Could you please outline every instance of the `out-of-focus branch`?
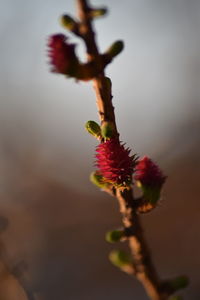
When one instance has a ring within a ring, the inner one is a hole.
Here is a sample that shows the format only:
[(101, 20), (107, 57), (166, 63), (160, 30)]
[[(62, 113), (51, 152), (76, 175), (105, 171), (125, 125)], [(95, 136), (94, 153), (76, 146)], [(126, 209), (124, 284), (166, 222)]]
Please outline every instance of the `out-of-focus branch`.
[[(13, 267), (10, 265), (7, 253), (6, 247), (5, 247), (3, 242), (0, 239), (0, 263), (1, 267), (0, 282), (0, 286), (2, 281), (6, 280), (11, 282), (11, 287), (9, 288), (12, 288), (12, 283), (16, 282), (15, 283), (17, 290), (21, 291), (21, 292), (23, 299), (22, 298), (19, 300), (37, 300), (36, 296), (34, 294), (28, 286), (27, 278), (26, 265), (23, 261), (17, 264)], [(8, 223), (7, 219), (1, 216), (0, 219), (0, 233), (2, 232), (1, 231), (6, 229), (8, 225)], [(1, 299), (1, 294), (0, 297)]]

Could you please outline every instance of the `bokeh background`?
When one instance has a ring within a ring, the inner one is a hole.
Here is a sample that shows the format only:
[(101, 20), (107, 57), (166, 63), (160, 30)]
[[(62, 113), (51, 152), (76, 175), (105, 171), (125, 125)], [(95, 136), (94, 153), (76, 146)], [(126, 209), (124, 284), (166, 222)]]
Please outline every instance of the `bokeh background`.
[[(132, 299), (143, 300), (147, 298), (140, 284), (111, 265), (107, 258), (108, 254), (115, 246), (107, 244), (104, 239), (105, 232), (120, 225), (120, 217), (116, 201), (96, 188), (89, 182), (88, 177), (93, 168), (96, 142), (85, 132), (84, 125), (87, 120), (98, 120), (94, 92), (91, 83), (75, 83), (73, 79), (66, 80), (63, 76), (49, 73), (46, 44), (47, 38), (51, 33), (66, 32), (59, 26), (58, 17), (64, 13), (75, 14), (75, 1), (71, 0), (33, 0), (1, 0), (0, 21), (0, 70), (0, 89), (1, 93), (0, 106), (0, 246), (0, 300), (22, 300), (27, 299), (20, 285), (26, 289), (30, 299), (49, 300)], [(146, 235), (152, 250), (157, 269), (163, 278), (184, 274), (189, 275), (191, 283), (187, 289), (180, 293), (188, 300), (200, 300), (200, 261), (199, 257), (200, 249), (200, 193), (199, 189), (200, 147), (200, 2), (196, 0), (134, 0), (114, 1), (93, 0), (91, 4), (99, 6), (107, 5), (110, 11), (109, 16), (98, 20), (95, 23), (100, 48), (103, 52), (115, 39), (123, 39), (125, 43), (125, 51), (106, 69), (113, 82), (113, 98), (118, 126), (123, 141), (137, 153), (141, 155), (147, 154), (157, 161), (168, 176), (161, 204), (154, 212), (142, 218)], [(78, 39), (71, 35), (71, 41), (76, 42), (79, 55), (84, 59), (84, 47)]]

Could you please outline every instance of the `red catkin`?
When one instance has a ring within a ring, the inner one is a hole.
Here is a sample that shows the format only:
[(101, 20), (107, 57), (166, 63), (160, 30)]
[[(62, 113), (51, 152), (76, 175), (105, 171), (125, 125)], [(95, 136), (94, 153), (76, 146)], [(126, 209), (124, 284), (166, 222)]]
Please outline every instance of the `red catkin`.
[(135, 156), (130, 156), (131, 149), (127, 148), (126, 150), (123, 143), (122, 145), (117, 138), (113, 138), (108, 140), (103, 143), (99, 144), (96, 149), (97, 154), (96, 155), (97, 160), (96, 165), (100, 173), (106, 181), (110, 182), (114, 184), (126, 184), (131, 183), (132, 175), (134, 171), (135, 164)]
[(166, 179), (166, 177), (162, 172), (158, 166), (158, 165), (153, 162), (149, 157), (145, 156), (144, 157), (138, 160), (136, 167), (136, 174), (134, 177), (135, 180), (140, 181), (142, 185), (152, 187), (157, 187), (161, 188), (164, 183)]
[(75, 52), (75, 46), (74, 44), (70, 44), (67, 42), (67, 38), (65, 35), (61, 34), (57, 34), (50, 36), (48, 42), (48, 49), (49, 47), (48, 54), (50, 59), (50, 63), (52, 66), (52, 72), (60, 73), (68, 75), (68, 74), (73, 66), (77, 61), (77, 58)]

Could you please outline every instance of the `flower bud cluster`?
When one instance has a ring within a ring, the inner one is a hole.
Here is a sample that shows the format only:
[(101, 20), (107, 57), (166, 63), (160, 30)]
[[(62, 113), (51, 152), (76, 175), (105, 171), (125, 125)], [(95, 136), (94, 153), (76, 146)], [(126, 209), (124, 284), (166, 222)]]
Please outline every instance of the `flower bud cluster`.
[(136, 168), (136, 175), (134, 176), (135, 180), (139, 181), (143, 186), (156, 187), (161, 188), (164, 183), (166, 179), (166, 176), (164, 176), (158, 165), (155, 164), (149, 157), (145, 156), (139, 160), (138, 161)]
[[(102, 189), (103, 187), (102, 183), (112, 185), (116, 187), (125, 186), (123, 187), (129, 186), (133, 183), (133, 179), (135, 180), (138, 186), (142, 190), (143, 194), (143, 201), (141, 201), (141, 206), (143, 202), (147, 205), (150, 203), (154, 207), (159, 199), (162, 187), (166, 179), (166, 177), (162, 172), (156, 163), (153, 162), (150, 158), (146, 156), (140, 159), (138, 159), (136, 155), (131, 155), (130, 152), (132, 151), (119, 141), (118, 137), (112, 137), (112, 131), (109, 126), (109, 132), (110, 138), (106, 138), (102, 135), (101, 143), (97, 146), (96, 151), (96, 164), (98, 175), (98, 179), (101, 175), (100, 181)], [(104, 127), (102, 124), (101, 129), (101, 133), (104, 132)], [(91, 181), (94, 183), (94, 180)]]

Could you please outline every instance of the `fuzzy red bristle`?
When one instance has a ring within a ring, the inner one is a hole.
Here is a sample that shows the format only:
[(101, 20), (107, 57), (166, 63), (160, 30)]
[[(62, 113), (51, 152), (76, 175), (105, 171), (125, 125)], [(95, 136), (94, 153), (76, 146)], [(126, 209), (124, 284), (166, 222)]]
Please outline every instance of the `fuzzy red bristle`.
[(141, 159), (139, 159), (136, 168), (136, 174), (134, 177), (134, 179), (140, 181), (143, 185), (148, 186), (157, 187), (161, 187), (164, 183), (166, 179), (166, 177), (162, 172), (158, 166), (158, 165), (153, 162), (149, 157), (145, 156)]
[(124, 144), (121, 144), (117, 138), (113, 138), (103, 143), (99, 144), (96, 149), (97, 154), (96, 155), (97, 160), (96, 165), (100, 173), (106, 181), (116, 184), (123, 184), (130, 183), (134, 169), (135, 164), (135, 160), (134, 156), (129, 155), (131, 150), (129, 148), (125, 149)]
[(65, 35), (61, 34), (56, 34), (49, 37), (48, 44), (49, 49), (48, 54), (50, 58), (50, 63), (52, 66), (52, 71), (58, 73), (67, 74), (72, 63), (77, 59), (75, 53), (75, 46), (76, 45), (67, 43), (67, 38)]

